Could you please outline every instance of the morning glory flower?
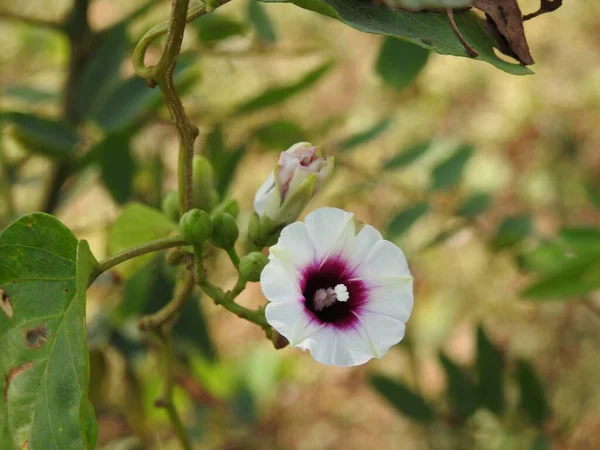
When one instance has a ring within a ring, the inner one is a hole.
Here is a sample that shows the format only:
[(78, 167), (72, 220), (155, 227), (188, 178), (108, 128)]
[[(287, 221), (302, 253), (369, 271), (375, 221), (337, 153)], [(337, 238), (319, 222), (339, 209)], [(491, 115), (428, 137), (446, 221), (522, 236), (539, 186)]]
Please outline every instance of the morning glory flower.
[(358, 224), (351, 213), (335, 208), (324, 207), (317, 210), (307, 216), (304, 223), (296, 222), (284, 227), (276, 245), (270, 248), (269, 262), (261, 274), (261, 287), (269, 303), (265, 310), (267, 322), (294, 347), (310, 351), (314, 359), (321, 363), (342, 366), (350, 366), (362, 364), (373, 358), (380, 358), (405, 335), (405, 326), (413, 307), (413, 280), (402, 250), (387, 240), (372, 226)]

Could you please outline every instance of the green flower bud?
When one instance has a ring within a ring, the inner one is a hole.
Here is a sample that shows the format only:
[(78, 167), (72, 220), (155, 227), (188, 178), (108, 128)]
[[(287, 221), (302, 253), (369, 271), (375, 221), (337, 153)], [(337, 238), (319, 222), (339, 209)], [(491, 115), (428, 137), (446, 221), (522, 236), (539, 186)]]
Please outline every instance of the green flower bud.
[(213, 167), (208, 159), (203, 156), (195, 156), (193, 160), (193, 168), (192, 172), (193, 176), (193, 186), (194, 206), (200, 209), (207, 210), (216, 203), (214, 199), (219, 197), (215, 190), (215, 180)]
[(239, 216), (240, 208), (238, 203), (235, 199), (231, 199), (223, 202), (217, 205), (212, 211), (211, 215), (213, 216), (220, 212), (225, 212), (236, 218)]
[(239, 265), (239, 270), (240, 276), (248, 281), (252, 282), (256, 282), (260, 281), (260, 275), (262, 271), (267, 264), (268, 260), (266, 256), (259, 252), (252, 252), (242, 258)]
[(212, 216), (213, 235), (211, 241), (213, 245), (219, 248), (225, 249), (233, 247), (239, 236), (239, 230), (235, 219), (231, 214), (224, 212), (218, 212)]
[(211, 219), (207, 213), (198, 209), (193, 209), (182, 215), (179, 225), (181, 235), (188, 243), (195, 245), (200, 245), (210, 238), (213, 232)]
[(177, 191), (169, 191), (164, 195), (162, 202), (162, 210), (165, 215), (171, 220), (175, 222), (179, 220), (180, 216), (179, 207), (179, 200)]

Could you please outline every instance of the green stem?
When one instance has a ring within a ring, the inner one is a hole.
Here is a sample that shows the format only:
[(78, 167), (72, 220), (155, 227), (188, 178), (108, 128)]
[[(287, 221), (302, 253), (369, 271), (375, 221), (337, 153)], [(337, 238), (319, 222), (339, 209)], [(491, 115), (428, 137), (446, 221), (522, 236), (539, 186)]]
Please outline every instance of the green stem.
[(132, 248), (123, 251), (107, 258), (99, 262), (97, 271), (91, 279), (93, 281), (102, 273), (121, 263), (139, 256), (153, 252), (181, 246), (187, 245), (186, 241), (178, 236), (176, 237), (165, 238), (147, 242)]
[(270, 336), (271, 332), (271, 328), (266, 319), (262, 310), (252, 310), (236, 303), (234, 300), (244, 288), (246, 283), (242, 281), (238, 280), (238, 282), (232, 291), (226, 293), (206, 279), (197, 281), (197, 283), (208, 296), (218, 305), (222, 306), (239, 317), (251, 322), (259, 326)]
[(234, 246), (232, 246), (228, 248), (227, 247), (226, 251), (233, 265), (237, 268), (238, 268), (240, 263), (240, 259)]

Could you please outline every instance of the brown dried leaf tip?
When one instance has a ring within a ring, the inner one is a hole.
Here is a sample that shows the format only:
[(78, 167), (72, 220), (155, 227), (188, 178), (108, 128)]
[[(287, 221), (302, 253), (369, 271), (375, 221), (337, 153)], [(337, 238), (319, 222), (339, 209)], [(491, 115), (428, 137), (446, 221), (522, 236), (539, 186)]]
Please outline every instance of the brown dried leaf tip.
[(34, 367), (33, 363), (29, 363), (22, 364), (22, 365), (18, 367), (14, 367), (10, 369), (8, 374), (5, 380), (4, 395), (4, 399), (6, 403), (7, 400), (9, 387), (11, 383), (15, 377)]
[(12, 319), (14, 314), (13, 307), (12, 303), (10, 298), (6, 292), (3, 288), (0, 288), (0, 309), (2, 309), (9, 319)]
[(28, 348), (33, 349), (37, 349), (41, 347), (47, 340), (49, 335), (49, 331), (47, 327), (43, 324), (34, 328), (25, 330), (24, 332), (25, 338), (25, 344)]

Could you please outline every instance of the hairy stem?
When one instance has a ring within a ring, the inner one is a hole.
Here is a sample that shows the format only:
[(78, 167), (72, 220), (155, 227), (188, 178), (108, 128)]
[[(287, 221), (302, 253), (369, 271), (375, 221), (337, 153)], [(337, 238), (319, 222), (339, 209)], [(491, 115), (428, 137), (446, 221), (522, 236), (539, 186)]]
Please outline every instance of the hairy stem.
[(91, 279), (92, 281), (102, 273), (121, 263), (145, 254), (167, 249), (186, 245), (186, 241), (180, 237), (170, 237), (147, 242), (132, 248), (113, 255), (99, 262), (97, 271)]

